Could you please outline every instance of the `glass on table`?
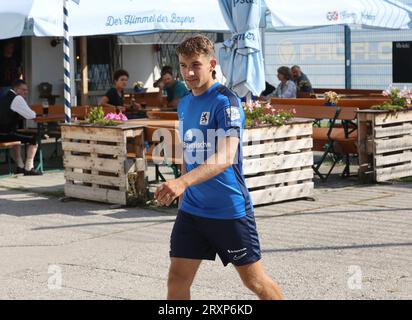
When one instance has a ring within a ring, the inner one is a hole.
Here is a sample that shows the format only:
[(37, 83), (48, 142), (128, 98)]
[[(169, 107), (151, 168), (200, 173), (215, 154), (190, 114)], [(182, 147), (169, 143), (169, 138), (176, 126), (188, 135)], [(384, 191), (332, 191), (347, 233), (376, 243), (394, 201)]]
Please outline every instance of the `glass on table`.
[(48, 112), (49, 104), (47, 99), (43, 99), (42, 102), (43, 111), (43, 115), (48, 115)]

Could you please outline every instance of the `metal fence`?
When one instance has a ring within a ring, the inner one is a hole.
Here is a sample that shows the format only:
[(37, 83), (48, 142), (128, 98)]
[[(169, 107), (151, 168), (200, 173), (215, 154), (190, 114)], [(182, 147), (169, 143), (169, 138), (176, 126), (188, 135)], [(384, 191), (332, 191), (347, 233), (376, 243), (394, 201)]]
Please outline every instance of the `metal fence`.
[[(304, 73), (308, 75), (314, 87), (345, 88), (345, 49), (344, 26), (334, 26), (293, 31), (275, 31), (271, 26), (269, 18), (267, 22), (268, 26), (264, 38), (264, 51), (266, 80), (270, 83), (277, 85), (276, 71), (279, 66), (291, 66), (295, 64), (300, 65)], [(392, 81), (392, 41), (412, 41), (412, 30), (389, 30), (365, 29), (351, 26), (351, 75), (352, 89), (385, 89)], [(405, 0), (401, 2), (412, 6), (412, 0)]]

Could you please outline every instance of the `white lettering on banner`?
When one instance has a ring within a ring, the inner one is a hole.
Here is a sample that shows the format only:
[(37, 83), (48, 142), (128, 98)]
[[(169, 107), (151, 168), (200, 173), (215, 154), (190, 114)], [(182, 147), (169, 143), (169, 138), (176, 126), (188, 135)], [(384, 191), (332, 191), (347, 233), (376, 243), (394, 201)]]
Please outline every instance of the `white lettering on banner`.
[(398, 43), (400, 42), (396, 43), (396, 48), (399, 49), (408, 49), (410, 48), (410, 44), (408, 42)]

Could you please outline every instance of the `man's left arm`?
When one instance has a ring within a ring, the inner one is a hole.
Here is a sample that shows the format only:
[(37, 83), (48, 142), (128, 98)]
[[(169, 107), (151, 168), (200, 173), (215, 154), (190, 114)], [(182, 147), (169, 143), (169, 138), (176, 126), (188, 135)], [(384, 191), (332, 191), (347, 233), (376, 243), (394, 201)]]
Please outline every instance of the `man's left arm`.
[(19, 114), (26, 119), (33, 119), (36, 117), (36, 113), (29, 107), (27, 103), (24, 99), (23, 97), (18, 95), (13, 100), (11, 106), (11, 110), (18, 113)]
[(167, 182), (158, 187), (155, 193), (155, 197), (159, 204), (168, 206), (178, 197), (183, 194), (188, 187), (196, 185), (211, 179), (220, 174), (230, 167), (235, 162), (240, 141), (239, 137), (235, 136), (228, 136), (218, 140), (217, 152), (211, 156), (201, 165), (184, 175), (176, 179)]

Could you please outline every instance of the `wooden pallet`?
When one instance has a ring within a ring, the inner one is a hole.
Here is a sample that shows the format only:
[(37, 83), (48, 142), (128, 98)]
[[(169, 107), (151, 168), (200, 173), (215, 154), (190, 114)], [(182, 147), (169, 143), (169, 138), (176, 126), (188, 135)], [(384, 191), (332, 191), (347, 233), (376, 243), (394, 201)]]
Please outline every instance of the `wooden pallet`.
[[(78, 125), (62, 125), (62, 146), (64, 154), (63, 158), (66, 178), (65, 191), (66, 196), (83, 199), (116, 204), (126, 205), (131, 195), (138, 197), (144, 197), (146, 188), (144, 175), (145, 169), (143, 129), (139, 126), (97, 127)], [(137, 158), (127, 158), (128, 151), (132, 151)]]
[(245, 129), (243, 140), (243, 169), (247, 185), (254, 205), (258, 205), (312, 196), (314, 187), (312, 166), (313, 162), (312, 142), (312, 125), (310, 119), (305, 121), (293, 123), (278, 127), (268, 127)]
[(359, 113), (359, 120), (363, 130), (363, 135), (361, 142), (363, 146), (364, 153), (362, 157), (363, 172), (359, 173), (363, 175), (363, 180), (381, 182), (404, 177), (412, 176), (412, 110), (400, 112), (364, 111)]

